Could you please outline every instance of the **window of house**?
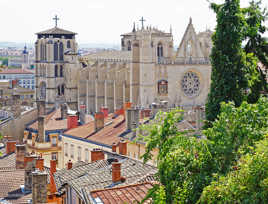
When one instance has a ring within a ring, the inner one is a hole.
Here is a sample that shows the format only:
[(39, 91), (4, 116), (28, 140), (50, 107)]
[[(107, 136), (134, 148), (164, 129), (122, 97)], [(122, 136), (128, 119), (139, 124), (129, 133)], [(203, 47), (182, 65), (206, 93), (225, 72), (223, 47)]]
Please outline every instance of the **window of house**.
[(70, 151), (71, 158), (74, 158), (74, 146), (75, 145), (71, 144)]
[(63, 44), (64, 43), (60, 42), (59, 47), (59, 58), (62, 62), (63, 58)]
[(51, 157), (52, 160), (57, 160), (58, 158), (57, 152), (52, 152)]
[(68, 143), (65, 143), (64, 148), (65, 156), (68, 156)]
[(58, 45), (55, 41), (54, 46), (54, 61), (57, 61), (58, 59)]
[(53, 136), (51, 142), (52, 142), (52, 146), (55, 147), (57, 146), (57, 137), (55, 136)]
[(67, 48), (71, 48), (71, 44), (69, 40), (67, 42)]
[(85, 162), (89, 162), (89, 150), (87, 149), (85, 149)]
[(78, 159), (77, 157), (78, 161), (81, 161), (81, 148), (82, 147), (78, 146)]
[(55, 65), (55, 77), (58, 77), (58, 67), (59, 66)]

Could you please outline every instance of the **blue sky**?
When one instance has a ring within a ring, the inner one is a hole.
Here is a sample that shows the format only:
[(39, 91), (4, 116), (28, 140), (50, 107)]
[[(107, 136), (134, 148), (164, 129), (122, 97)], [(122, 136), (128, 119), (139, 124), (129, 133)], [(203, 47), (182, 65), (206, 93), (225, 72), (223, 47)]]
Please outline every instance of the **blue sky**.
[[(78, 33), (77, 38), (78, 43), (105, 43), (120, 44), (120, 34), (131, 31), (134, 22), (140, 24), (139, 19), (143, 16), (146, 20), (145, 25), (151, 25), (157, 27), (162, 30), (169, 31), (170, 25), (172, 26), (175, 44), (178, 45), (189, 21), (190, 16), (192, 17), (194, 26), (197, 32), (203, 31), (207, 28), (213, 29), (216, 24), (216, 17), (212, 10), (209, 9), (209, 3), (205, 0), (111, 0), (34, 0), (0, 0), (0, 14), (1, 24), (0, 41), (11, 41), (33, 43), (36, 39), (35, 33), (53, 27), (55, 22), (52, 19), (56, 13), (60, 19), (58, 25), (60, 27)], [(249, 0), (241, 0), (242, 7), (246, 5)], [(263, 0), (263, 6), (268, 7), (268, 0)], [(214, 0), (215, 3), (223, 2), (223, 0)]]

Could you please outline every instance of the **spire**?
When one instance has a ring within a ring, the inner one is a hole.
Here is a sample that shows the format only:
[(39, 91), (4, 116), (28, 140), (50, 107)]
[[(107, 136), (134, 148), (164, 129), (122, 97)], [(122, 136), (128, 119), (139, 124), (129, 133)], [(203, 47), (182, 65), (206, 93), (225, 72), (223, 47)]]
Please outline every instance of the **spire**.
[(133, 29), (132, 32), (136, 32), (135, 23), (134, 21), (133, 25)]
[(192, 17), (190, 17), (189, 25), (190, 24), (192, 24)]

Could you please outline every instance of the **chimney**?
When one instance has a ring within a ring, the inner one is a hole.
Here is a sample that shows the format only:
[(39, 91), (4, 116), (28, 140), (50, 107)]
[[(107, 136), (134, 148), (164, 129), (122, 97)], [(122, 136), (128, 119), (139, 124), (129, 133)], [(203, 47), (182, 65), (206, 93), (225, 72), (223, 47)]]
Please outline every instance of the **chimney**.
[(70, 159), (67, 164), (67, 170), (70, 170), (72, 167), (72, 163)]
[(67, 118), (67, 128), (68, 130), (71, 129), (78, 127), (78, 115), (68, 115)]
[(97, 112), (99, 113), (95, 113), (95, 131), (98, 131), (104, 127), (104, 114), (101, 112)]
[(42, 157), (38, 157), (36, 160), (36, 168), (40, 170), (40, 171), (44, 171), (44, 159)]
[(104, 117), (108, 117), (108, 108), (106, 107), (101, 107), (100, 109), (100, 113), (101, 111), (104, 115)]
[(45, 101), (43, 100), (39, 100), (35, 103), (37, 103), (38, 116), (41, 116), (46, 114)]
[(39, 116), (38, 119), (38, 140), (36, 141), (40, 142), (44, 142), (45, 140), (45, 116)]
[(10, 154), (15, 152), (16, 150), (16, 141), (7, 141), (6, 144), (6, 154)]
[(115, 152), (116, 154), (116, 150), (117, 144), (114, 142), (112, 145), (112, 152)]
[(24, 169), (24, 159), (26, 151), (26, 147), (25, 144), (21, 145), (22, 144), (16, 144), (16, 169)]
[(127, 142), (123, 140), (120, 140), (119, 145), (119, 154), (126, 155), (127, 155)]
[(25, 171), (24, 175), (25, 184), (24, 184), (26, 192), (27, 191), (31, 191), (32, 189), (32, 175), (31, 173), (35, 170), (36, 164), (36, 156), (34, 155), (28, 155), (24, 157), (24, 165)]
[(54, 179), (54, 173), (56, 172), (56, 168), (57, 162), (56, 160), (50, 160), (50, 191), (53, 195), (56, 191), (56, 187)]
[(128, 109), (127, 112), (126, 122), (127, 126), (127, 130), (132, 130), (133, 128), (133, 124), (135, 123), (137, 127), (139, 123), (139, 109)]
[(94, 162), (100, 160), (104, 160), (105, 159), (104, 154), (104, 152), (100, 149), (96, 149), (98, 148), (94, 149), (91, 151), (91, 162)]
[(67, 104), (62, 104), (60, 105), (61, 115), (61, 119), (66, 119), (67, 117), (67, 113), (68, 109)]
[(42, 204), (47, 203), (47, 176), (48, 176), (46, 172), (40, 172), (39, 170), (35, 170), (37, 171), (32, 172), (32, 203), (37, 204)]
[(115, 183), (121, 181), (121, 163), (117, 162), (113, 162), (112, 165), (112, 179), (113, 183)]

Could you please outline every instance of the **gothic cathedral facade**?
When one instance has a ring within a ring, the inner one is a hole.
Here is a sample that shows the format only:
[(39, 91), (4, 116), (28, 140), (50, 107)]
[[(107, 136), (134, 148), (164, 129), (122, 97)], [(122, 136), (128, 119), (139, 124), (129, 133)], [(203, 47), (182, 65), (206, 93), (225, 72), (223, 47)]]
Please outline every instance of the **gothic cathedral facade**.
[(136, 29), (134, 24), (132, 32), (121, 35), (121, 50), (117, 51), (106, 51), (81, 57), (80, 61), (84, 64), (79, 73), (79, 104), (85, 105), (87, 113), (98, 112), (102, 106), (108, 107), (110, 113), (122, 107), (125, 102), (130, 102), (135, 106), (143, 108), (148, 108), (153, 104), (162, 101), (166, 101), (169, 107), (191, 107), (199, 105), (204, 106), (209, 91), (210, 83), (211, 67), (209, 57), (212, 46), (211, 38), (212, 32), (208, 30), (196, 34), (191, 18), (182, 40), (176, 51), (174, 50), (172, 30), (165, 32), (153, 27), (144, 27), (143, 24), (141, 29)]

